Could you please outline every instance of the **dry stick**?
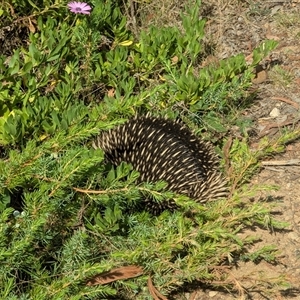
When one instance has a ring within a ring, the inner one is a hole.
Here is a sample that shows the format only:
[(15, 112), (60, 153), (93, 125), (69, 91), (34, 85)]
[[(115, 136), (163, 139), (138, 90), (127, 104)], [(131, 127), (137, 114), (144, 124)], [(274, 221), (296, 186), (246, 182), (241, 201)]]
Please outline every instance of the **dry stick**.
[(296, 165), (300, 165), (300, 159), (290, 159), (292, 160), (275, 161), (262, 161), (261, 164), (265, 166), (283, 166)]
[(130, 11), (132, 22), (133, 27), (135, 35), (137, 35), (138, 32), (136, 22), (137, 24), (135, 16), (135, 9), (133, 0), (131, 0), (129, 1), (130, 5)]
[(300, 119), (299, 118), (295, 118), (297, 119), (285, 121), (281, 123), (274, 123), (267, 126), (263, 129), (259, 135), (259, 139), (260, 138), (268, 134), (268, 130), (272, 129), (273, 128), (277, 128), (277, 129), (284, 126), (290, 125), (294, 125), (298, 122), (299, 122)]
[(271, 97), (272, 100), (278, 100), (289, 104), (293, 106), (297, 109), (299, 109), (299, 104), (287, 98), (281, 97)]
[[(113, 190), (108, 190), (110, 189), (104, 190), (94, 190), (84, 189), (73, 187), (72, 187), (75, 191), (86, 194), (109, 194), (123, 192), (127, 192), (130, 190), (127, 187)], [(163, 194), (157, 191), (153, 191), (143, 187), (138, 187), (136, 188), (140, 191), (144, 191), (149, 192), (153, 194), (160, 195), (162, 195)]]
[(73, 187), (74, 190), (81, 193), (90, 194), (104, 194), (120, 192), (125, 192), (129, 190), (127, 188), (123, 188), (115, 190), (90, 190), (84, 189)]

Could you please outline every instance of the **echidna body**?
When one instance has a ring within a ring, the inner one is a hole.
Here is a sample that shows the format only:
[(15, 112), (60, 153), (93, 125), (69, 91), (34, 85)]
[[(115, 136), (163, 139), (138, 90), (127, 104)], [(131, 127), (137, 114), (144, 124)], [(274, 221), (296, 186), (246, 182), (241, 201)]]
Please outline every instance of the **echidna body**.
[(227, 192), (226, 183), (218, 170), (218, 160), (210, 144), (200, 139), (195, 135), (185, 126), (180, 123), (165, 119), (146, 116), (132, 118), (123, 125), (105, 132), (98, 136), (95, 145), (103, 149), (107, 157), (114, 165), (118, 165), (123, 161), (131, 164), (135, 170), (139, 171), (140, 174), (139, 181), (154, 182), (161, 180), (168, 182), (168, 189), (178, 193), (184, 194), (197, 201), (201, 202), (220, 197), (225, 196)]

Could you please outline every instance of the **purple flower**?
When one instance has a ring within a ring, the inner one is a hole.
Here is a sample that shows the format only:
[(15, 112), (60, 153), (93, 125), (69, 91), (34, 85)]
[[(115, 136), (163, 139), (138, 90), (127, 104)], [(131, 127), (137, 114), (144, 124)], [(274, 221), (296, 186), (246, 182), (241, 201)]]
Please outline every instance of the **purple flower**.
[(78, 14), (76, 13), (85, 14), (90, 14), (91, 6), (84, 2), (77, 2), (73, 1), (68, 3), (68, 7), (70, 10), (72, 12)]

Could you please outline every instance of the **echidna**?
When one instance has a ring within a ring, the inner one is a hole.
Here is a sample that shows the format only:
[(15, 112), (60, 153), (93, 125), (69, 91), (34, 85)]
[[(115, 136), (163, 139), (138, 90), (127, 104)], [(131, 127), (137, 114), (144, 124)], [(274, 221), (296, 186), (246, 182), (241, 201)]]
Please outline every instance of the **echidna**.
[[(131, 119), (124, 124), (108, 131), (104, 132), (97, 137), (94, 146), (101, 148), (105, 153), (107, 159), (114, 165), (118, 165), (123, 161), (131, 164), (135, 170), (139, 171), (140, 174), (139, 181), (154, 182), (162, 180), (168, 182), (168, 189), (174, 192), (184, 194), (194, 199), (199, 202), (203, 202), (220, 197), (225, 196), (227, 192), (226, 183), (218, 169), (218, 159), (210, 144), (200, 139), (189, 130), (186, 126), (181, 123), (163, 118), (152, 117), (148, 116), (138, 116)], [(174, 202), (172, 201), (164, 205), (173, 207)], [(166, 207), (160, 207), (157, 211)]]

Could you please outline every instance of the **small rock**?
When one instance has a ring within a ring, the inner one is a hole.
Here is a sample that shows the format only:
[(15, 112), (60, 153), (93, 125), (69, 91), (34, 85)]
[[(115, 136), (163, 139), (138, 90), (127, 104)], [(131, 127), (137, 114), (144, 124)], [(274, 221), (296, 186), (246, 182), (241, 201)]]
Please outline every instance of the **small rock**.
[(274, 16), (281, 8), (281, 6), (274, 6), (271, 10), (271, 14), (269, 15)]
[(210, 296), (208, 297), (212, 297), (211, 298), (216, 296), (218, 293), (217, 291), (209, 291), (208, 295)]
[(280, 114), (280, 110), (279, 109), (275, 107), (270, 113), (269, 115), (274, 118), (278, 117)]

